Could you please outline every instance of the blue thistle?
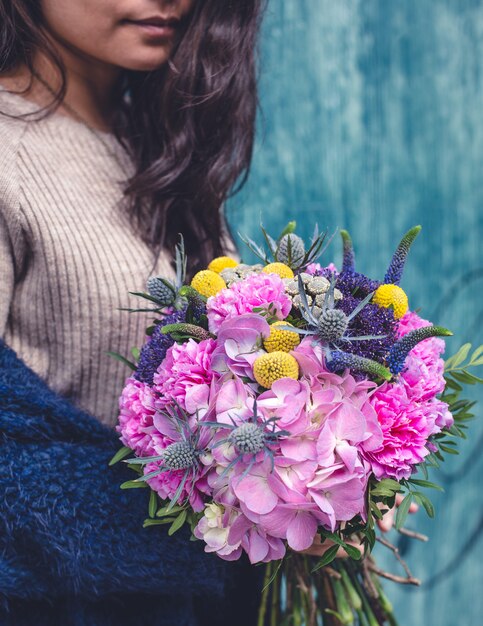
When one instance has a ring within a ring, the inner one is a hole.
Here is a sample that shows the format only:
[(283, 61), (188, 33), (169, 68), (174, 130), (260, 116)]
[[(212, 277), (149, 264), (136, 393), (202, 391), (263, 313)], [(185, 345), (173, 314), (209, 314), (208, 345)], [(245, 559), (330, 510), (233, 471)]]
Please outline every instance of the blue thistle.
[(184, 472), (175, 494), (170, 500), (167, 511), (171, 510), (176, 504), (181, 504), (180, 498), (186, 484), (191, 484), (188, 500), (193, 492), (195, 479), (200, 468), (200, 457), (204, 450), (200, 446), (200, 429), (194, 431), (190, 426), (188, 413), (174, 400), (174, 405), (166, 408), (162, 413), (172, 421), (179, 435), (179, 440), (170, 444), (158, 455), (147, 457), (139, 457), (132, 459), (125, 459), (125, 463), (142, 466), (152, 462), (158, 462), (156, 469), (137, 478), (134, 482), (144, 482), (165, 472), (175, 472), (180, 471)]
[(186, 470), (197, 466), (199, 453), (188, 441), (179, 441), (171, 444), (163, 450), (162, 457), (163, 465), (171, 471)]
[(398, 374), (403, 370), (405, 361), (410, 351), (421, 341), (430, 337), (443, 336), (450, 336), (454, 333), (445, 328), (437, 326), (427, 326), (410, 331), (394, 344), (389, 354), (388, 363), (390, 371), (394, 374)]
[(411, 246), (421, 229), (419, 225), (412, 228), (403, 236), (392, 258), (391, 262), (384, 278), (384, 284), (392, 284), (399, 285), (401, 280), (405, 264)]
[(276, 430), (276, 422), (280, 419), (275, 416), (265, 420), (260, 420), (258, 413), (257, 403), (255, 400), (253, 408), (253, 417), (249, 420), (237, 425), (231, 416), (230, 417), (232, 424), (222, 424), (214, 422), (206, 422), (205, 426), (217, 429), (227, 430), (231, 432), (227, 437), (218, 441), (213, 445), (216, 447), (226, 444), (232, 444), (238, 454), (225, 469), (220, 476), (221, 478), (228, 473), (233, 466), (242, 460), (247, 460), (246, 455), (252, 456), (243, 475), (248, 474), (257, 459), (257, 455), (263, 451), (265, 458), (270, 458), (273, 472), (274, 464), (274, 455), (272, 447), (281, 437), (291, 434), (285, 430)]
[[(386, 335), (372, 334), (353, 332), (360, 328), (356, 320), (364, 311), (367, 306), (375, 306), (369, 304), (374, 293), (370, 292), (361, 300), (349, 297), (344, 309), (341, 305), (345, 299), (337, 303), (340, 308), (336, 308), (334, 295), (336, 278), (332, 277), (331, 284), (321, 307), (320, 312), (316, 318), (314, 304), (309, 304), (302, 277), (298, 275), (298, 287), (300, 299), (299, 311), (308, 328), (291, 328), (292, 331), (302, 335), (312, 335), (316, 337), (327, 347), (331, 349), (340, 349), (347, 346), (349, 352), (360, 353), (361, 349), (354, 345), (360, 343), (372, 345), (374, 341), (386, 341)], [(371, 320), (365, 312), (363, 320)], [(352, 305), (348, 309), (347, 304)], [(394, 333), (391, 325), (390, 330)], [(384, 356), (388, 353), (386, 349)], [(391, 311), (390, 315), (394, 317)]]
[(331, 351), (327, 359), (327, 366), (330, 372), (341, 372), (347, 369), (366, 374), (373, 378), (381, 378), (389, 381), (392, 377), (391, 372), (385, 367), (379, 363), (373, 360), (353, 354), (341, 351)]
[(136, 371), (134, 377), (138, 380), (152, 385), (154, 375), (158, 367), (165, 357), (168, 349), (174, 344), (174, 340), (170, 335), (164, 334), (162, 329), (166, 325), (185, 321), (186, 309), (175, 311), (171, 314), (165, 317), (155, 328), (148, 342), (142, 347)]
[(344, 230), (341, 230), (341, 235), (343, 243), (343, 258), (342, 271), (347, 272), (355, 272), (355, 255), (352, 240), (348, 231)]

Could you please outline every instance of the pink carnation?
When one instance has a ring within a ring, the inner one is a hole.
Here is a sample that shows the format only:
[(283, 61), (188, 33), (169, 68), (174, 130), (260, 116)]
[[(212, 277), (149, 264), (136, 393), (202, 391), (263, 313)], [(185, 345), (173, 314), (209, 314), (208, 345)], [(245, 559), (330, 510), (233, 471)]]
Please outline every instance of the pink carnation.
[(271, 305), (276, 317), (281, 320), (287, 317), (290, 312), (292, 304), (291, 300), (285, 292), (284, 284), (281, 278), (276, 274), (267, 274), (263, 273), (249, 275), (246, 279), (232, 284), (229, 288), (222, 289), (218, 294), (207, 299), (207, 312), (210, 332), (216, 333), (225, 319), (236, 317), (245, 313), (251, 313), (255, 307), (262, 307), (267, 308)]
[[(179, 503), (189, 502), (194, 511), (199, 512), (204, 508), (203, 495), (208, 489), (205, 475), (209, 468), (205, 466), (201, 465), (199, 470), (193, 478), (190, 472), (190, 477), (185, 483), (177, 501)], [(185, 476), (186, 470), (177, 470), (175, 471), (165, 471), (147, 480), (147, 482), (152, 489), (157, 492), (161, 499), (166, 500), (171, 500), (176, 494), (179, 487)], [(144, 475), (157, 470), (160, 466), (160, 462), (152, 462), (146, 464), (143, 468)]]
[(175, 344), (167, 350), (166, 356), (153, 378), (154, 388), (162, 397), (156, 402), (156, 408), (163, 408), (174, 400), (184, 409), (193, 414), (201, 406), (200, 417), (206, 412), (210, 397), (210, 389), (211, 383), (216, 376), (211, 367), (212, 354), (216, 346), (216, 342), (211, 338), (197, 343), (193, 338), (182, 344)]
[(437, 408), (432, 401), (418, 403), (411, 400), (404, 385), (384, 383), (371, 397), (371, 402), (376, 411), (383, 434), (383, 441), (380, 447), (366, 453), (366, 457), (372, 465), (372, 470), (378, 479), (389, 477), (400, 479), (410, 477), (415, 465), (422, 462), (429, 452), (428, 447), (428, 439), (431, 434), (440, 431), (435, 422), (438, 418)]
[[(441, 338), (433, 337), (424, 340), (416, 345), (409, 354), (406, 360), (404, 369), (401, 375), (401, 382), (405, 385), (409, 397), (417, 401), (425, 401), (433, 398), (444, 390), (445, 384), (444, 375), (444, 362), (440, 355), (445, 351), (445, 343)], [(408, 312), (400, 319), (397, 333), (401, 337), (415, 329), (432, 325), (428, 321), (421, 318), (414, 312)]]
[(122, 443), (132, 449), (139, 456), (151, 456), (156, 454), (158, 446), (164, 447), (164, 437), (157, 430), (153, 424), (153, 417), (156, 411), (154, 404), (155, 400), (152, 389), (147, 383), (141, 382), (132, 377), (128, 377), (119, 402), (120, 413), (118, 418), (119, 423), (116, 429), (121, 435)]

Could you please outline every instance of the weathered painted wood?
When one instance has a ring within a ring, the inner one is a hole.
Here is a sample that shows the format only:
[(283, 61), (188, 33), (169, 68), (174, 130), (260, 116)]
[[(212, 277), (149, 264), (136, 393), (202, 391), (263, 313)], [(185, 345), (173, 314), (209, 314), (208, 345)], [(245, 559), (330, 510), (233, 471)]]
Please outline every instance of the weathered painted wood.
[[(399, 237), (409, 227), (420, 222), (424, 229), (412, 252), (404, 283), (412, 304), (434, 321), (452, 327), (457, 337), (448, 342), (448, 353), (464, 341), (483, 342), (483, 37), (483, 2), (479, 0), (270, 0), (262, 37), (261, 108), (253, 169), (245, 189), (229, 202), (230, 222), (240, 230), (256, 238), (260, 212), (265, 223), (275, 234), (294, 216), (305, 236), (315, 221), (332, 232), (338, 227), (352, 231), (361, 271), (381, 277)], [(482, 461), (483, 407), (478, 421), (472, 424), (471, 441), (462, 444), (463, 454), (444, 469), (455, 475), (442, 477), (447, 494), (433, 497), (439, 514), (436, 521), (427, 520), (423, 512), (410, 524), (431, 536), (429, 545), (403, 545), (414, 573), (426, 581), (450, 566), (445, 577), (437, 584), (418, 591), (387, 585), (402, 626), (445, 626), (478, 624), (483, 621)], [(474, 537), (459, 567), (453, 561), (474, 532)], [(325, 258), (341, 258), (337, 236)]]

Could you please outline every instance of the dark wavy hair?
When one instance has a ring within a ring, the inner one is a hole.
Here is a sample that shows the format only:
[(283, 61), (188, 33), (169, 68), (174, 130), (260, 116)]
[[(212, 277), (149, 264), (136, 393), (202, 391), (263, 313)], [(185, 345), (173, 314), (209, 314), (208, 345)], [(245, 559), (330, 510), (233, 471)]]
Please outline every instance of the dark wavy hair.
[[(258, 36), (266, 0), (197, 0), (183, 27), (184, 32), (169, 61), (157, 70), (148, 72), (124, 70), (116, 87), (118, 107), (114, 116), (114, 130), (118, 138), (130, 151), (136, 167), (135, 174), (127, 183), (125, 190), (125, 204), (134, 226), (146, 242), (159, 252), (163, 248), (173, 250), (179, 233), (183, 234), (189, 255), (189, 274), (206, 265), (213, 257), (222, 254), (222, 209), (227, 198), (237, 193), (247, 180), (252, 158), (258, 102), (257, 86), (258, 72)], [(42, 27), (42, 17), (39, 0), (1, 0), (0, 5), (0, 74), (23, 64), (33, 71), (33, 55), (38, 49), (45, 54), (59, 71), (61, 86), (46, 110), (47, 115), (62, 102), (66, 92), (66, 69)]]

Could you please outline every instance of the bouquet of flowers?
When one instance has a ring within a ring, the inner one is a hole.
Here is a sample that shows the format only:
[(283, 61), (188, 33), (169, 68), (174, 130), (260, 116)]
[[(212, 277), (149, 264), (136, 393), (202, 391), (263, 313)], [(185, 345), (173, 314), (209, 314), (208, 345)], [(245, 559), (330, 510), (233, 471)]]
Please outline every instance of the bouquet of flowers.
[[(243, 242), (260, 258), (260, 264), (248, 265), (228, 257), (218, 257), (186, 284), (186, 261), (182, 238), (176, 249), (176, 280), (151, 276), (146, 292), (134, 294), (150, 301), (155, 318), (142, 350), (132, 349), (136, 364), (125, 360), (133, 369), (121, 395), (118, 431), (124, 445), (111, 462), (124, 460), (138, 475), (121, 488), (151, 487), (147, 526), (169, 524), (169, 535), (189, 523), (193, 537), (205, 542), (205, 550), (227, 560), (237, 560), (245, 551), (251, 562), (266, 567), (259, 624), (379, 624), (396, 622), (378, 577), (417, 583), (408, 572), (406, 578), (382, 572), (369, 554), (377, 539), (377, 521), (399, 501), (395, 526), (401, 530), (412, 501), (419, 503), (433, 516), (433, 506), (421, 488), (438, 486), (428, 481), (428, 466), (437, 466), (446, 453), (455, 452), (455, 438), (463, 436), (472, 403), (459, 398), (463, 383), (483, 382), (462, 366), (471, 349), (467, 344), (446, 366), (441, 356), (449, 330), (432, 324), (409, 309), (408, 299), (400, 284), (408, 252), (421, 227), (414, 227), (404, 235), (381, 282), (357, 272), (350, 234), (342, 230), (343, 267), (319, 264), (328, 238), (315, 229), (309, 246), (295, 233), (292, 221), (275, 241), (264, 229), (265, 249), (246, 237)], [(324, 547), (319, 558), (305, 553), (317, 540)], [(473, 353), (468, 365), (482, 364), (482, 346)], [(334, 559), (341, 549), (350, 558)]]

